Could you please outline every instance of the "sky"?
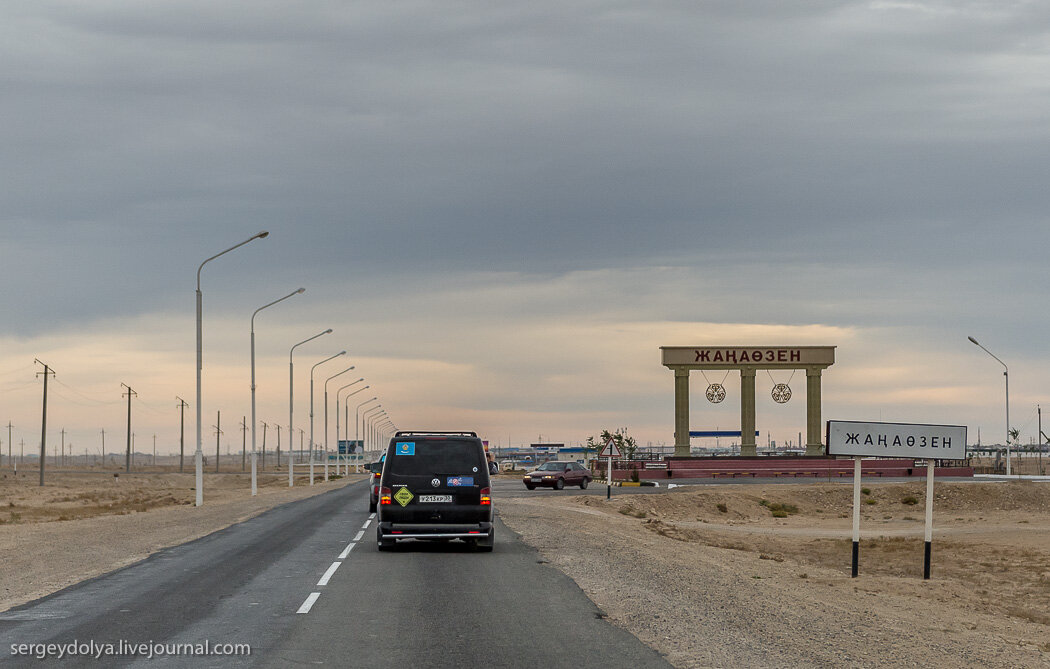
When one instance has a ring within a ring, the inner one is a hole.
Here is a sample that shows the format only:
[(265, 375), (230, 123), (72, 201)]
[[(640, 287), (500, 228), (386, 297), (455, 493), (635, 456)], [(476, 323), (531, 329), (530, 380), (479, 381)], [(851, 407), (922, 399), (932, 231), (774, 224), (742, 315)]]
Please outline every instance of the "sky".
[[(175, 452), (180, 438), (176, 396), (187, 400), (187, 444), (195, 427), (195, 273), (203, 260), (266, 229), (270, 234), (207, 264), (202, 271), (204, 342), (203, 399), (205, 453), (220, 411), (223, 444), (242, 444), (241, 420), (250, 414), (250, 336), (253, 311), (303, 286), (307, 291), (256, 314), (257, 420), (288, 430), (290, 347), (330, 327), (334, 330), (294, 352), (294, 433), (308, 429), (310, 368), (343, 349), (349, 354), (315, 368), (315, 431), (322, 433), (323, 387), (329, 376), (356, 367), (328, 383), (332, 415), (338, 388), (363, 376), (370, 387), (349, 401), (376, 397), (400, 429), (473, 429), (495, 445), (581, 441), (603, 429), (625, 429), (642, 444), (673, 444), (673, 374), (659, 364), (661, 345), (833, 345), (838, 361), (823, 376), (823, 418), (968, 425), (971, 441), (1002, 442), (1006, 432), (1003, 366), (967, 340), (972, 335), (1010, 367), (1010, 424), (1034, 440), (1050, 362), (1045, 268), (1050, 192), (1042, 176), (1050, 146), (1050, 8), (1045, 3), (940, 1), (562, 2), (106, 1), (11, 0), (0, 5), (0, 314), (0, 421), (10, 424), (15, 450), (40, 448), (43, 362), (50, 366), (47, 443), (70, 442), (78, 453), (124, 443), (127, 407), (121, 383), (134, 388), (132, 427), (138, 451)], [(758, 440), (795, 441), (805, 429), (805, 374), (779, 371), (758, 375)], [(702, 391), (722, 373), (692, 373), (692, 429), (740, 429), (739, 378), (729, 374), (725, 403), (709, 405)], [(779, 406), (768, 397), (774, 382), (792, 385), (793, 401)]]

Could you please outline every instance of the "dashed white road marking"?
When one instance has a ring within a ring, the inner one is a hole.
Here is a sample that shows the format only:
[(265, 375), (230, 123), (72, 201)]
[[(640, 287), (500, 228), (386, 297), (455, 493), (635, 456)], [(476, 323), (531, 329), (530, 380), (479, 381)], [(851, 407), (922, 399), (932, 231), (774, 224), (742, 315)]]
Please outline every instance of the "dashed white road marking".
[(339, 560), (343, 560), (346, 559), (350, 552), (357, 543), (349, 543), (343, 551), (338, 557)]
[(376, 515), (375, 513), (371, 513), (368, 519), (370, 520), (374, 519)]
[(371, 518), (364, 523), (363, 528), (366, 529), (368, 528), (371, 522)]
[(297, 613), (302, 614), (308, 613), (312, 607), (319, 597), (321, 593), (315, 592), (310, 594), (298, 610)]
[(342, 563), (337, 561), (332, 563), (332, 564), (325, 573), (317, 584), (319, 586), (323, 586), (327, 585), (330, 579)]
[(362, 530), (357, 533), (352, 541), (357, 542), (361, 540), (364, 534), (364, 530)]

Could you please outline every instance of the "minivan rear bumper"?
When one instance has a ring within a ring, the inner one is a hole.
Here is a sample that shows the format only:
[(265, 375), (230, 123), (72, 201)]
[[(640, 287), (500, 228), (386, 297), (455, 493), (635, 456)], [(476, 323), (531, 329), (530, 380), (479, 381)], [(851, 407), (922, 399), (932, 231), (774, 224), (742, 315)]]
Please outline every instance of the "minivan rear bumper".
[(387, 538), (396, 539), (465, 539), (486, 537), (491, 534), (493, 526), (492, 522), (482, 522), (474, 524), (442, 524), (438, 523), (426, 524), (416, 524), (381, 522), (378, 529), (381, 535)]

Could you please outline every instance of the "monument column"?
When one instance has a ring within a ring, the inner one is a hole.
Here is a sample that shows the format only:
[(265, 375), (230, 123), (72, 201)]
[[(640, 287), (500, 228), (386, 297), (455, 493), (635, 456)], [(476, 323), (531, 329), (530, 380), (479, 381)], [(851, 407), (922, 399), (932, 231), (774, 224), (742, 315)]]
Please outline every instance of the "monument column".
[(675, 457), (690, 457), (689, 423), (689, 369), (676, 369), (674, 370), (675, 384)]
[(740, 370), (741, 382), (741, 456), (757, 456), (757, 450), (755, 436), (756, 414), (756, 399), (755, 395), (756, 381), (756, 369), (746, 367)]
[(807, 377), (807, 424), (806, 455), (824, 455), (824, 449), (822, 442), (821, 421), (821, 368), (808, 367), (806, 371)]

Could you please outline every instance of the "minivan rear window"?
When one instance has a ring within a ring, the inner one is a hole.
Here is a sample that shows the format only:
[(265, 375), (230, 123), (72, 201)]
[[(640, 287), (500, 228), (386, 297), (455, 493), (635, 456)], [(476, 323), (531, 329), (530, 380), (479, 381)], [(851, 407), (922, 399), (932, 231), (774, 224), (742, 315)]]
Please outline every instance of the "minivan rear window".
[(388, 472), (398, 475), (426, 475), (449, 474), (468, 475), (474, 473), (484, 461), (479, 444), (460, 440), (450, 441), (426, 439), (416, 442), (411, 450), (412, 454), (400, 455), (396, 449), (389, 461)]

